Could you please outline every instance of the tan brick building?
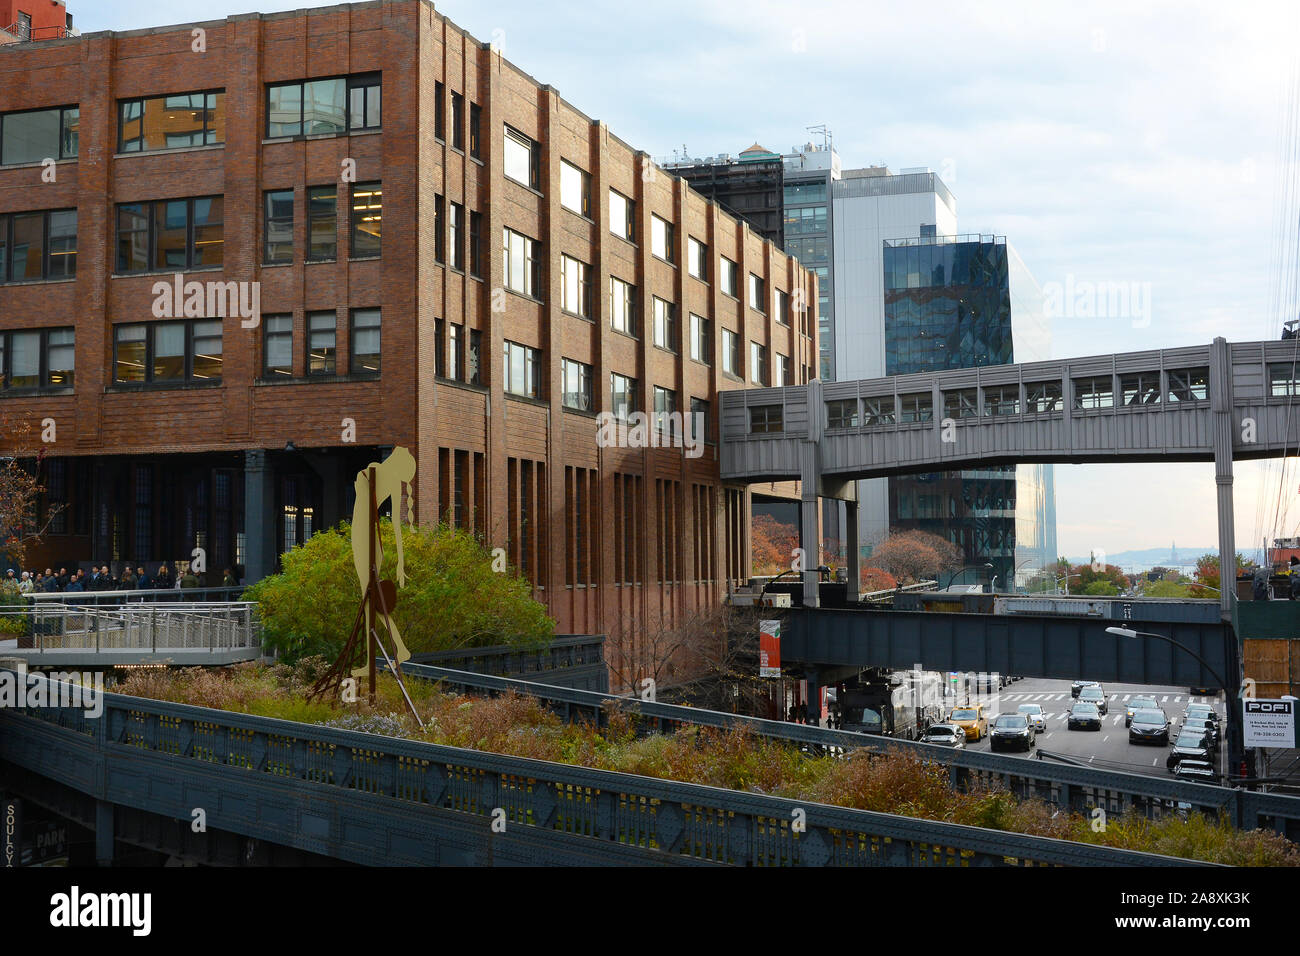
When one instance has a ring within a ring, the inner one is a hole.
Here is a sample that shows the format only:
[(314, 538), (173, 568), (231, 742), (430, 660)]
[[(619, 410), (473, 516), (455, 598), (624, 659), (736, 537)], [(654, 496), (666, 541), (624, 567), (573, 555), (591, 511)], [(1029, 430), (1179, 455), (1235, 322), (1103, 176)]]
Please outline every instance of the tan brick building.
[[(803, 383), (816, 359), (815, 278), (780, 251), (448, 20), (423, 0), (398, 0), (0, 46), (0, 418), (57, 425), (45, 476), (52, 499), (67, 506), (33, 563), (180, 561), (205, 546), (211, 571), (242, 563), (250, 580), (273, 570), (280, 552), (350, 513), (351, 475), (393, 445), (408, 445), (417, 455), (416, 513), (423, 522), (442, 515), (508, 550), (566, 632), (604, 632), (677, 623), (719, 600), (748, 567), (748, 493), (720, 485), (715, 444), (717, 391), (750, 383)], [(659, 429), (601, 428), (600, 413), (678, 411), (706, 424), (702, 447), (640, 447)], [(171, 302), (176, 273), (204, 286)], [(260, 282), (257, 321), (237, 306), (248, 304)]]

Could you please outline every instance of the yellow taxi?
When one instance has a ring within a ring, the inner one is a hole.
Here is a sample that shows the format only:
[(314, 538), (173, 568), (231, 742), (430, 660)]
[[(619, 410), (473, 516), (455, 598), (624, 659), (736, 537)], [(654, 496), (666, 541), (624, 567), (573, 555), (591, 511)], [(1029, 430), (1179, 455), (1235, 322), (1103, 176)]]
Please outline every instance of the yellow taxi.
[(962, 728), (968, 741), (980, 741), (988, 734), (988, 721), (982, 704), (975, 704), (953, 707), (947, 721)]

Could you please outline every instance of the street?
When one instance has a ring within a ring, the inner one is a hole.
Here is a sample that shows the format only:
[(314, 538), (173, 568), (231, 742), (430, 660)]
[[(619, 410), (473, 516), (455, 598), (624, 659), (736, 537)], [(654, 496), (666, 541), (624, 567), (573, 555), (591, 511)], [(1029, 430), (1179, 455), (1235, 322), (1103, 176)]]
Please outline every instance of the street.
[[(1069, 757), (1099, 768), (1172, 777), (1165, 765), (1170, 747), (1130, 743), (1124, 721), (1127, 701), (1133, 696), (1154, 695), (1171, 723), (1174, 737), (1188, 702), (1211, 703), (1223, 719), (1224, 709), (1222, 698), (1190, 695), (1187, 687), (1158, 687), (1124, 684), (1104, 685), (1109, 709), (1101, 731), (1066, 730), (1066, 722), (1071, 702), (1071, 681), (1035, 678), (1027, 678), (1012, 683), (998, 692), (971, 695), (971, 700), (983, 703), (990, 720), (1000, 712), (1015, 713), (1020, 703), (1041, 704), (1047, 718), (1048, 732), (1037, 734), (1036, 745), (1027, 756), (1037, 759), (1037, 750)], [(1221, 744), (1215, 761), (1221, 773), (1225, 770), (1226, 746), (1225, 742)], [(989, 739), (969, 744), (967, 749), (989, 752)], [(967, 699), (962, 695), (956, 699), (963, 702)]]

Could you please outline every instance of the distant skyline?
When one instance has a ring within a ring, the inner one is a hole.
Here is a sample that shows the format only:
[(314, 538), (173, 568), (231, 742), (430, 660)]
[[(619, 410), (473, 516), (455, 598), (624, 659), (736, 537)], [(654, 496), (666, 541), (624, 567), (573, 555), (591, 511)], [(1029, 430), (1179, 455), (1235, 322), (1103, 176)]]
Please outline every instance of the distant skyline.
[[(782, 153), (815, 137), (805, 127), (827, 123), (845, 166), (931, 167), (957, 196), (959, 231), (1006, 234), (1044, 289), (1079, 289), (1081, 283), (1103, 283), (1137, 293), (1126, 314), (1088, 317), (1065, 300), (1052, 328), (1054, 357), (1209, 343), (1216, 335), (1243, 341), (1278, 336), (1283, 318), (1277, 301), (1293, 302), (1294, 289), (1279, 295), (1275, 210), (1281, 172), (1295, 173), (1278, 158), (1285, 104), (1297, 55), (1297, 9), (1273, 3), (1096, 3), (1084, 8), (1022, 2), (929, 4), (924, 17), (899, 4), (709, 0), (654, 4), (447, 0), (436, 8), (481, 40), (498, 43), (506, 57), (630, 143), (661, 159), (684, 147), (694, 156), (740, 151), (755, 142)], [(1057, 466), (1058, 549), (1068, 554), (1161, 547), (1171, 540), (1217, 541), (1213, 468), (1207, 464)], [(1238, 549), (1258, 548), (1262, 537), (1295, 534), (1300, 523), (1300, 475), (1294, 469), (1282, 483), (1267, 463), (1238, 463), (1235, 495)], [(164, 7), (133, 0), (84, 7), (71, 0), (69, 7), (82, 31), (132, 29), (239, 14), (300, 9), (303, 2), (175, 0)]]

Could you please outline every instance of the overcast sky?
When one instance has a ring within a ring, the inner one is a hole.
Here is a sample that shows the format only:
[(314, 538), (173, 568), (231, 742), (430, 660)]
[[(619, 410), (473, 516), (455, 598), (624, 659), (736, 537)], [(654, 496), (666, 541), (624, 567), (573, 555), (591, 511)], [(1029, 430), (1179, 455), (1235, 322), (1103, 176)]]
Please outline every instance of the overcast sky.
[[(648, 4), (586, 0), (447, 0), (437, 8), (480, 40), (498, 42), (507, 57), (630, 143), (661, 159), (684, 147), (695, 157), (742, 150), (755, 141), (782, 153), (811, 138), (805, 127), (827, 123), (844, 166), (932, 167), (956, 194), (959, 231), (1005, 234), (1046, 290), (1103, 282), (1133, 293), (1127, 315), (1082, 317), (1072, 308), (1053, 320), (1053, 357), (1206, 343), (1219, 334), (1233, 341), (1276, 337), (1280, 332), (1278, 227), (1283, 164), (1279, 159), (1299, 44), (1294, 4), (1257, 2), (1095, 3), (997, 2), (904, 4), (821, 0), (697, 0)], [(1058, 537), (1065, 554), (1217, 543), (1213, 466), (1057, 466)], [(302, 3), (236, 0), (122, 0), (86, 5), (70, 0), (81, 30), (125, 29), (303, 7)], [(1300, 522), (1300, 467), (1280, 479), (1277, 466), (1242, 463), (1236, 470), (1237, 545), (1246, 548), (1274, 529), (1294, 535)]]

